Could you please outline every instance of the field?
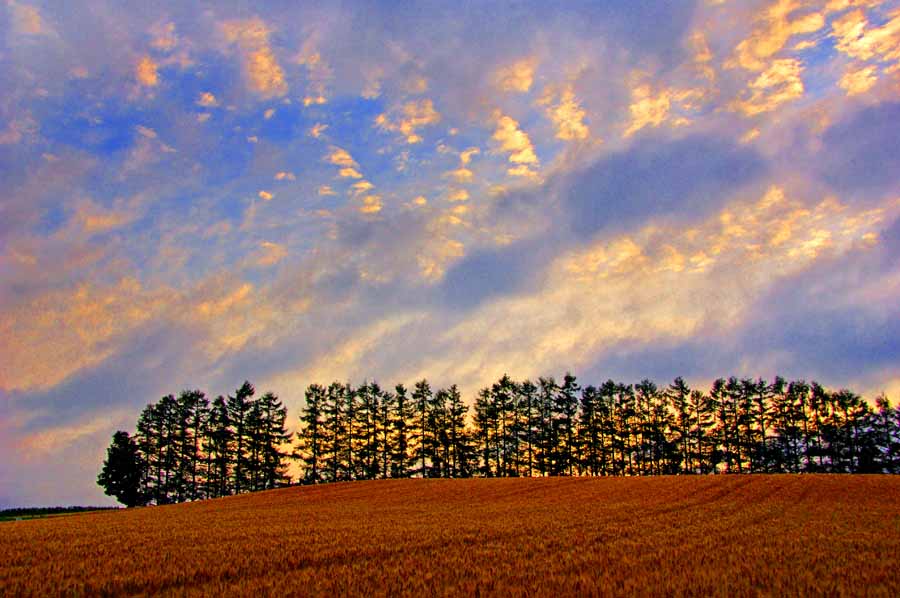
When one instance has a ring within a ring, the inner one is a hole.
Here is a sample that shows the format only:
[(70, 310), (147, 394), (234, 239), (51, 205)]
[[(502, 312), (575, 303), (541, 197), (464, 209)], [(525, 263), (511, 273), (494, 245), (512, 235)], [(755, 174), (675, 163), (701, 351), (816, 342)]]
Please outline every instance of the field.
[(759, 594), (900, 595), (900, 476), (759, 476), (646, 478), (592, 478), (433, 480), (395, 480), (298, 487), (195, 503), (0, 524), (0, 595), (110, 595), (160, 593), (183, 595), (273, 594), (540, 594)]

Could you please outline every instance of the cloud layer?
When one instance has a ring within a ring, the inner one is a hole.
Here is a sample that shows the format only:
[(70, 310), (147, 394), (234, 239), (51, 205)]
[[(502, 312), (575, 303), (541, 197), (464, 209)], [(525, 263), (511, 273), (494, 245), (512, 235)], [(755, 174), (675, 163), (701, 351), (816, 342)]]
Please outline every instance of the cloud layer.
[(468, 395), (503, 373), (529, 378), (570, 368), (589, 379), (684, 376), (697, 385), (724, 374), (807, 377), (869, 393), (900, 393), (897, 296), (900, 291), (899, 103), (900, 79), (900, 6), (881, 0), (759, 0), (751, 2), (494, 3), (489, 10), (419, 2), (397, 11), (369, 4), (247, 6), (225, 2), (201, 10), (179, 3), (50, 5), (15, 1), (0, 7), (0, 173), (0, 485), (0, 505), (108, 503), (93, 482), (112, 432), (130, 428), (143, 404), (184, 388), (202, 387), (214, 395), (235, 389), (246, 378), (279, 393), (296, 417), (306, 384), (340, 379), (397, 382), (428, 376), (435, 385), (458, 383)]

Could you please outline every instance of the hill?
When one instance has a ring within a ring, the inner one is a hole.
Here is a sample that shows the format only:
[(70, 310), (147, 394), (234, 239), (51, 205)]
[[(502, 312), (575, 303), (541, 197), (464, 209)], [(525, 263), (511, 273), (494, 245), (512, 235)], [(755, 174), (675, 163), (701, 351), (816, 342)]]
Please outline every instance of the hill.
[(290, 488), (194, 503), (7, 523), (0, 530), (0, 587), (6, 595), (108, 595), (156, 593), (215, 595), (274, 593), (377, 594), (467, 594), (629, 594), (819, 594), (860, 593), (900, 595), (900, 570), (894, 557), (900, 550), (900, 476), (768, 476), (764, 475), (642, 478), (569, 478), (370, 481)]

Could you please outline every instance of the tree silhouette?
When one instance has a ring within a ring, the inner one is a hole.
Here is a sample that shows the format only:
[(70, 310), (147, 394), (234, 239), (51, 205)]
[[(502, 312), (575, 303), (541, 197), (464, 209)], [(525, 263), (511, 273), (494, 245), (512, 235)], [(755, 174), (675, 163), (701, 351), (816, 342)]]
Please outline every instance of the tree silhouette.
[(115, 497), (118, 501), (128, 507), (140, 506), (146, 504), (148, 498), (144, 493), (143, 483), (146, 464), (141, 456), (136, 442), (124, 431), (117, 431), (114, 435), (101, 471), (98, 477), (97, 482), (104, 490), (107, 495)]
[(200, 389), (165, 396), (141, 410), (134, 437), (120, 431), (115, 434), (97, 483), (128, 506), (179, 502), (275, 488), (289, 482), (288, 459), (299, 460), (302, 483), (402, 477), (481, 477), (582, 475), (593, 476), (826, 472), (833, 473), (900, 473), (900, 412), (883, 396), (876, 398), (874, 407), (847, 389), (829, 390), (816, 382), (727, 378), (716, 379), (707, 393), (691, 387), (679, 376), (663, 390), (646, 378), (634, 386), (609, 379), (599, 386), (583, 386), (568, 372), (559, 384), (552, 376), (519, 383), (506, 375), (477, 392), (472, 416), (456, 384), (434, 391), (426, 378), (416, 383), (411, 396), (401, 383), (390, 393), (371, 381), (356, 388), (342, 382), (307, 387), (294, 451), (289, 450), (287, 408), (271, 391), (254, 400), (255, 388), (247, 381), (228, 399), (220, 395), (210, 404)]

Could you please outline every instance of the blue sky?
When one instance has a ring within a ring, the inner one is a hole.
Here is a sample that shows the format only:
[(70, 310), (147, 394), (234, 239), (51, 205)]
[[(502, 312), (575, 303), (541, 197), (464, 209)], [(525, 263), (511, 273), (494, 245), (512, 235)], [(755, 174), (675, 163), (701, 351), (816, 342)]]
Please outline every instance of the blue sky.
[(900, 251), (900, 5), (882, 0), (712, 0), (688, 2), (253, 3), (7, 2), (0, 7), (0, 447), (0, 505), (110, 502), (93, 483), (113, 431), (131, 428), (142, 406), (168, 393), (199, 386), (213, 396), (231, 391), (246, 379), (283, 397), (295, 425), (306, 384), (333, 380), (407, 382), (426, 376), (437, 386), (458, 383), (470, 401), (478, 388), (505, 373), (521, 378), (571, 371), (589, 380), (683, 377), (701, 387), (720, 375), (799, 377), (896, 399), (899, 392)]

